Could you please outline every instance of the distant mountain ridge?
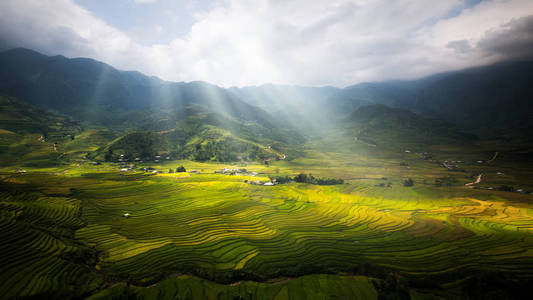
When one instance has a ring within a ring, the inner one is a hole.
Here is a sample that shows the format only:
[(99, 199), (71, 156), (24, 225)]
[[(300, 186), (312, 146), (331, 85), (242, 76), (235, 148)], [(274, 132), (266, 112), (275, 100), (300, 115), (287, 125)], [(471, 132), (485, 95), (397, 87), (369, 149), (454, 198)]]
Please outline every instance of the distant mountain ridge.
[(330, 98), (330, 102), (351, 100), (356, 101), (364, 100), (396, 107), (408, 109), (441, 118), (467, 129), (492, 128), (497, 129), (524, 128), (533, 128), (533, 61), (518, 61), (498, 63), (492, 65), (438, 74), (411, 81), (393, 81), (377, 83), (368, 83), (351, 86), (344, 89)]
[[(115, 156), (121, 154), (138, 157), (152, 157), (158, 154), (170, 155), (174, 158), (185, 158), (201, 160), (231, 161), (253, 159), (271, 159), (281, 157), (279, 151), (283, 151), (285, 157), (292, 157), (298, 144), (303, 142), (303, 137), (288, 126), (262, 109), (249, 104), (227, 90), (205, 82), (168, 82), (133, 71), (120, 71), (104, 63), (85, 58), (68, 59), (62, 56), (47, 56), (31, 50), (19, 48), (0, 53), (0, 94), (16, 97), (32, 106), (58, 112), (97, 128), (106, 127), (114, 132), (108, 136), (118, 136), (118, 143), (108, 140), (95, 155), (103, 159), (104, 151), (113, 150)], [(13, 101), (7, 109), (16, 108)]]
[(138, 110), (158, 110), (181, 109), (191, 104), (202, 105), (240, 120), (255, 121), (269, 127), (275, 127), (275, 123), (266, 112), (241, 100), (222, 88), (203, 82), (167, 82), (154, 77), (149, 77), (137, 72), (117, 70), (109, 65), (91, 59), (81, 58), (68, 59), (62, 56), (47, 56), (28, 49), (18, 48), (0, 53), (0, 92), (23, 99), (31, 104), (69, 114), (80, 119), (95, 121), (106, 125), (120, 123), (116, 121), (121, 113)]
[(199, 105), (241, 121), (257, 123), (266, 128), (294, 127), (305, 128), (316, 126), (320, 127), (342, 119), (362, 106), (378, 103), (405, 109), (443, 119), (467, 129), (478, 129), (507, 131), (533, 128), (533, 62), (529, 61), (499, 63), (492, 65), (432, 75), (417, 80), (362, 83), (341, 89), (333, 87), (305, 87), (267, 84), (258, 86), (225, 89), (205, 82), (170, 82), (131, 71), (119, 71), (108, 65), (91, 59), (80, 58), (70, 59), (60, 56), (47, 56), (31, 50), (19, 48), (0, 53), (0, 93), (17, 97), (35, 105), (65, 113), (80, 119), (95, 121), (107, 125), (131, 124), (132, 116), (144, 115), (147, 111), (153, 113), (179, 110), (191, 105)]

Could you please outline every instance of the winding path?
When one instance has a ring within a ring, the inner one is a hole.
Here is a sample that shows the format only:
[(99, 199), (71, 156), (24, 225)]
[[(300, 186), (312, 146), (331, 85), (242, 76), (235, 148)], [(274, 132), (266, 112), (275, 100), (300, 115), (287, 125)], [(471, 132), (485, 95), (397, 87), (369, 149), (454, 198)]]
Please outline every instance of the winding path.
[(495, 160), (496, 158), (499, 154), (499, 152), (495, 152), (493, 156), (490, 160), (486, 161), (489, 163)]
[(484, 174), (479, 174), (474, 182), (468, 183), (464, 185), (471, 188), (472, 188), (474, 184), (477, 184), (481, 182), (482, 176)]

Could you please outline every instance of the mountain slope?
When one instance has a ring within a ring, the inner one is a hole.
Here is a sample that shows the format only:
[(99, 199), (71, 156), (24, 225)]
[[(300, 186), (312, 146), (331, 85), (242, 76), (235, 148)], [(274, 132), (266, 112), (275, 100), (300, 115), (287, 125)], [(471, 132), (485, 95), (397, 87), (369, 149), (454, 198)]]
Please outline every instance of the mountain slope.
[(19, 164), (29, 166), (45, 166), (58, 163), (61, 152), (58, 146), (73, 140), (78, 133), (82, 130), (81, 125), (69, 118), (45, 111), (26, 104), (16, 99), (9, 97), (0, 96), (0, 161), (5, 165)]
[[(250, 155), (257, 149), (268, 148), (268, 145), (278, 145), (285, 153), (303, 142), (303, 137), (283, 120), (241, 100), (237, 95), (225, 89), (203, 82), (178, 83), (165, 81), (136, 72), (119, 71), (108, 65), (94, 60), (82, 58), (70, 59), (60, 56), (51, 57), (26, 49), (13, 49), (0, 54), (0, 92), (20, 97), (29, 103), (43, 108), (67, 114), (92, 126), (103, 126), (112, 129), (115, 133), (103, 133), (107, 137), (101, 140), (99, 144), (109, 136), (124, 136), (126, 150), (136, 156), (147, 156), (156, 153), (173, 153), (175, 157), (183, 157), (202, 160), (213, 159), (217, 160), (262, 159), (269, 156), (257, 153)], [(202, 140), (208, 135), (215, 139), (215, 147), (206, 141), (190, 144), (189, 138), (196, 137)], [(140, 143), (152, 140), (153, 133), (163, 137), (146, 149)], [(146, 132), (140, 135), (146, 137), (137, 141), (130, 139), (128, 134), (134, 132)], [(208, 145), (209, 151), (202, 150), (204, 144)], [(280, 155), (271, 153), (274, 158)], [(102, 149), (116, 146), (108, 145)]]
[(417, 97), (413, 103), (415, 107), (434, 113), (460, 125), (481, 128), (485, 127), (506, 128), (513, 127), (517, 128), (530, 127), (533, 123), (532, 115), (533, 111), (533, 85), (531, 80), (533, 76), (533, 62), (509, 62), (444, 74), (441, 78), (429, 78), (419, 83), (420, 87), (416, 91)]
[(359, 140), (367, 142), (371, 144), (380, 144), (387, 143), (391, 144), (408, 143), (423, 143), (427, 144), (440, 143), (450, 143), (475, 139), (474, 135), (464, 133), (451, 123), (438, 119), (417, 114), (407, 110), (389, 107), (382, 104), (371, 104), (373, 105), (362, 106), (355, 111), (345, 120), (346, 128), (351, 129)]
[(533, 76), (533, 62), (507, 62), (481, 67), (439, 74), (412, 81), (396, 81), (360, 84), (348, 87), (331, 96), (330, 103), (359, 100), (385, 104), (396, 107), (403, 108), (435, 116), (469, 129), (485, 129), (490, 128), (494, 130), (525, 129), (533, 127), (533, 85), (530, 80)]
[(19, 48), (0, 53), (0, 92), (17, 97), (37, 106), (62, 112), (83, 120), (109, 125), (121, 125), (124, 120), (123, 115), (133, 111), (179, 109), (192, 104), (201, 105), (240, 120), (253, 121), (267, 127), (276, 127), (276, 122), (266, 112), (245, 102), (222, 88), (203, 82), (180, 83), (168, 82), (136, 72), (119, 71), (108, 65), (91, 59), (81, 58), (69, 59), (62, 56), (47, 56), (27, 49)]
[(533, 127), (533, 86), (529, 83), (533, 75), (533, 62), (507, 62), (476, 68), (433, 75), (418, 80), (363, 83), (341, 89), (330, 87), (306, 87), (275, 85), (224, 89), (204, 82), (177, 83), (164, 81), (135, 72), (120, 71), (103, 63), (84, 58), (68, 59), (62, 56), (48, 56), (26, 49), (13, 49), (0, 54), (0, 92), (18, 97), (40, 107), (55, 110), (87, 122), (116, 129), (123, 133), (134, 131), (147, 131), (156, 132), (178, 129), (188, 116), (185, 112), (193, 108), (203, 110), (194, 114), (205, 116), (201, 118), (203, 125), (210, 125), (229, 132), (235, 137), (264, 145), (278, 143), (297, 145), (303, 141), (301, 131), (310, 136), (325, 128), (329, 130), (343, 126), (342, 121), (351, 112), (365, 105), (380, 103), (445, 120), (469, 131), (474, 130), (481, 134), (525, 134)]
[[(102, 160), (114, 161), (120, 158), (131, 161), (135, 159), (147, 161), (158, 160), (157, 156), (166, 158), (179, 159), (187, 159), (203, 161), (209, 160), (218, 161), (240, 161), (290, 158), (301, 154), (296, 151), (298, 147), (289, 144), (296, 142), (298, 136), (284, 136), (276, 133), (264, 132), (265, 128), (241, 124), (216, 113), (207, 110), (201, 107), (191, 106), (174, 113), (180, 118), (165, 120), (174, 125), (167, 127), (162, 127), (158, 129), (169, 128), (165, 130), (154, 130), (158, 125), (151, 125), (144, 131), (138, 131), (130, 132), (99, 148), (91, 157)], [(276, 136), (282, 141), (293, 139), (293, 142), (281, 142), (269, 139), (268, 136)]]

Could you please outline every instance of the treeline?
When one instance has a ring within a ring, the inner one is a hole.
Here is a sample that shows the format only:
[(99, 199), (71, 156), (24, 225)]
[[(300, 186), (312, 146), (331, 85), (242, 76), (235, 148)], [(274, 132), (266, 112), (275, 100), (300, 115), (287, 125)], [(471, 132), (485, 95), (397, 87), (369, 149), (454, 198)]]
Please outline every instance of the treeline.
[(191, 146), (185, 148), (182, 153), (177, 154), (177, 156), (181, 156), (186, 159), (192, 159), (198, 161), (203, 161), (212, 160), (221, 162), (228, 161), (234, 161), (245, 160), (249, 161), (258, 160), (263, 160), (269, 157), (267, 152), (256, 146), (249, 143), (244, 143), (232, 138), (224, 138), (226, 139), (211, 140)]
[(280, 184), (292, 182), (306, 183), (320, 185), (329, 185), (344, 184), (344, 179), (328, 178), (319, 178), (315, 177), (311, 174), (301, 173), (293, 177), (287, 176), (281, 176), (269, 177), (271, 181)]
[[(433, 275), (405, 276), (392, 269), (367, 262), (356, 265), (348, 263), (342, 266), (332, 266), (325, 263), (301, 263), (285, 266), (277, 271), (266, 274), (258, 274), (245, 270), (223, 270), (209, 269), (193, 265), (183, 265), (171, 267), (152, 277), (143, 279), (132, 278), (131, 274), (107, 272), (105, 279), (110, 282), (125, 281), (120, 294), (115, 294), (114, 299), (143, 299), (139, 296), (140, 286), (148, 286), (159, 282), (178, 272), (184, 274), (193, 274), (202, 279), (221, 284), (230, 284), (241, 281), (247, 281), (264, 282), (270, 278), (277, 278), (284, 277), (295, 278), (312, 274), (327, 274), (334, 275), (342, 273), (352, 276), (365, 276), (370, 279), (378, 294), (378, 299), (411, 299), (411, 294), (428, 295), (438, 295), (461, 299), (521, 299), (530, 292), (533, 281), (529, 279), (518, 280), (512, 274), (503, 272), (476, 270), (446, 272), (448, 273)], [(442, 285), (451, 282), (457, 278), (462, 279), (452, 292), (442, 288)], [(232, 299), (253, 299), (249, 297), (236, 296)], [(46, 296), (41, 294), (41, 298), (33, 299), (41, 299)]]

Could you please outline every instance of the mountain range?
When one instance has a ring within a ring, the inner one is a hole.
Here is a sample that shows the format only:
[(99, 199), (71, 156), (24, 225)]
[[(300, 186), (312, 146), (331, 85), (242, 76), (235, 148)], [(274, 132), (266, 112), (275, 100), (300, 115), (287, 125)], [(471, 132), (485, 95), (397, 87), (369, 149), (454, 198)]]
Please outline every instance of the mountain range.
[[(325, 130), (344, 130), (358, 128), (359, 132), (394, 132), (400, 130), (406, 135), (445, 136), (460, 139), (477, 134), (485, 135), (526, 134), (533, 126), (533, 84), (533, 61), (508, 62), (433, 75), (416, 80), (361, 83), (343, 88), (329, 87), (306, 87), (268, 84), (256, 86), (224, 88), (205, 82), (171, 82), (132, 71), (120, 71), (104, 63), (88, 58), (67, 58), (63, 56), (48, 56), (29, 49), (17, 48), (0, 53), (0, 94), (10, 101), (4, 103), (20, 103), (34, 113), (36, 109), (53, 113), (53, 119), (61, 115), (80, 123), (80, 128), (109, 129), (118, 136), (92, 153), (93, 157), (102, 158), (109, 152), (131, 156), (149, 156), (155, 153), (164, 153), (179, 158), (225, 161), (255, 159), (270, 159), (298, 155), (304, 140)], [(45, 133), (45, 129), (35, 129), (36, 133)]]

